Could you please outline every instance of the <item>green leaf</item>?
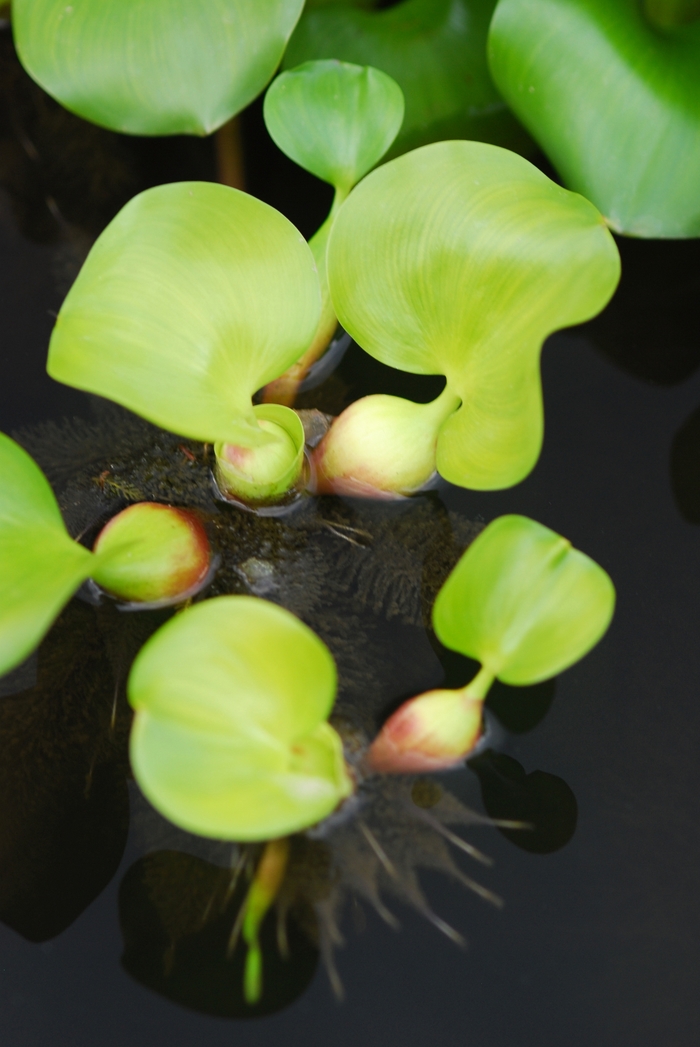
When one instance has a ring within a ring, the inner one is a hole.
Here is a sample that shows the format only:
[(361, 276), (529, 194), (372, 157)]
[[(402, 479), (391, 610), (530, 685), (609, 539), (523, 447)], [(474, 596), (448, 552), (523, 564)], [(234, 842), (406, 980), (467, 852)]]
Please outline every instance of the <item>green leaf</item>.
[(328, 276), (333, 303), (341, 323), (367, 352), (385, 364), (414, 373), (447, 375), (447, 391), (463, 402), (441, 424), (437, 441), (437, 469), (450, 482), (477, 489), (505, 488), (523, 479), (535, 464), (541, 446), (543, 426), (539, 355), (544, 338), (557, 329), (589, 319), (606, 305), (619, 279), (620, 263), (616, 246), (599, 213), (588, 201), (559, 187), (523, 158), (497, 147), (476, 142), (445, 142), (427, 146), (381, 166), (360, 183), (338, 213), (328, 246)]
[(157, 809), (176, 824), (197, 834), (227, 839), (252, 840), (272, 838), (302, 829), (327, 816), (352, 789), (343, 762), (341, 741), (326, 721), (333, 704), (337, 679), (333, 659), (322, 641), (289, 612), (257, 598), (238, 596), (208, 600), (176, 616), (151, 638), (136, 658), (128, 684), (129, 700), (137, 712), (131, 740), (132, 765), (139, 785)]
[(541, 145), (568, 186), (591, 199), (616, 231), (640, 237), (700, 237), (700, 21), (663, 32), (645, 18), (642, 3), (630, 0), (500, 0), (489, 36), (489, 57), (494, 78), (512, 108)]
[(93, 561), (91, 553), (71, 539), (66, 530), (55, 498), (46, 478), (28, 454), (6, 435), (0, 433), (0, 676), (22, 662), (38, 644), (64, 605), (90, 573)]
[(391, 155), (437, 140), (457, 138), (481, 139), (525, 151), (532, 149), (532, 143), (505, 106), (493, 84), (486, 61), (486, 37), (496, 0), (405, 0), (385, 10), (369, 11), (353, 9), (355, 5), (328, 4), (322, 9), (305, 9), (286, 51), (283, 64), (288, 69), (313, 59), (334, 59), (382, 70), (396, 81), (405, 95), (406, 115)]
[(257, 424), (250, 397), (256, 390), (285, 371), (305, 349), (314, 334), (320, 311), (320, 288), (311, 250), (293, 225), (272, 207), (242, 192), (215, 183), (187, 182), (159, 186), (132, 199), (99, 237), (61, 309), (51, 341), (47, 369), (55, 379), (112, 399), (166, 429), (198, 440), (256, 446), (270, 440)]
[(404, 116), (404, 101), (402, 91), (393, 79), (375, 68), (329, 60), (308, 62), (277, 77), (266, 93), (264, 105), (264, 119), (270, 135), (281, 150), (302, 167), (346, 194), (380, 160), (398, 134)]
[(472, 543), (441, 589), (433, 608), (433, 622), (438, 639), (446, 646), (480, 662), (489, 671), (507, 684), (526, 685), (551, 677), (578, 661), (598, 642), (607, 629), (614, 611), (615, 591), (609, 576), (601, 567), (559, 535), (531, 519), (516, 515), (498, 517)]
[(209, 134), (254, 99), (272, 76), (303, 7), (303, 0), (138, 0), (28, 0), (12, 0), (13, 33), (20, 60), (32, 77), (51, 95), (76, 114), (112, 130), (141, 135)]

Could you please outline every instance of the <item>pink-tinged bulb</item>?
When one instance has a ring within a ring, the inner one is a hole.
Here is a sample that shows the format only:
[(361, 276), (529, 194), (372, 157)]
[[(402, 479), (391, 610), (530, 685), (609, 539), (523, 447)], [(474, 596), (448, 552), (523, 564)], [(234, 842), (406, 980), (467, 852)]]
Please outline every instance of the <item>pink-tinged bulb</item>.
[(211, 551), (206, 532), (201, 522), (193, 512), (156, 503), (138, 503), (129, 507), (110, 520), (100, 533), (93, 548), (97, 558), (93, 578), (101, 587), (124, 600), (148, 603), (190, 596), (206, 580), (211, 564)]
[(404, 703), (386, 722), (368, 751), (367, 762), (372, 770), (383, 773), (421, 773), (446, 769), (465, 758), (475, 747), (482, 733), (482, 718), (483, 700), (476, 698), (462, 690), (448, 690), (440, 689), (427, 692)]
[(441, 411), (435, 410), (435, 404), (419, 404), (392, 396), (377, 394), (355, 401), (337, 418), (312, 455), (313, 491), (319, 494), (332, 493), (357, 497), (388, 498), (410, 495), (420, 489), (434, 474), (436, 467), (436, 448), (439, 426), (443, 420)]

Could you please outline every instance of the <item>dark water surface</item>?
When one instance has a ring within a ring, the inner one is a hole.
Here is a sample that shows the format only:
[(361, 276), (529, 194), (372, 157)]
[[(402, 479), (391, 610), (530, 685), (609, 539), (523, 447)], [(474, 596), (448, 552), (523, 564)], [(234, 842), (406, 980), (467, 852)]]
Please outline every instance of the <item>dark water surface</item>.
[[(506, 754), (449, 777), (448, 785), (479, 810), (487, 808), (494, 814), (545, 812), (538, 845), (540, 854), (492, 828), (473, 829), (468, 837), (496, 860), (479, 878), (507, 901), (500, 912), (435, 873), (421, 876), (434, 908), (469, 939), (463, 952), (412, 911), (393, 905), (403, 927), (397, 934), (368, 911), (365, 930), (358, 933), (349, 914), (343, 926), (348, 942), (336, 957), (347, 999), (337, 1004), (320, 963), (312, 980), (313, 956), (299, 974), (298, 997), (276, 1014), (251, 1019), (207, 1017), (146, 989), (122, 965), (124, 943), (118, 909), (135, 935), (148, 922), (133, 869), (144, 849), (133, 822), (120, 866), (95, 900), (59, 935), (39, 944), (0, 924), (0, 1022), (2, 1047), (161, 1047), (298, 1045), (302, 1047), (562, 1047), (692, 1047), (700, 1041), (700, 427), (700, 310), (700, 252), (697, 244), (626, 244), (622, 244), (626, 277), (607, 314), (589, 326), (550, 338), (543, 355), (546, 432), (543, 455), (528, 480), (508, 492), (481, 494), (445, 487), (439, 492), (446, 507), (485, 522), (504, 512), (524, 512), (565, 535), (609, 570), (618, 590), (618, 611), (608, 635), (590, 655), (549, 687), (514, 695), (512, 689), (497, 690), (489, 703), (509, 729), (498, 748)], [(0, 427), (3, 431), (88, 410), (84, 396), (50, 382), (42, 372), (53, 315), (81, 251), (76, 223), (52, 236), (24, 235), (6, 196), (0, 215)], [(303, 225), (320, 205), (312, 183), (307, 211), (291, 193), (289, 169), (271, 153), (249, 158), (255, 189)], [(366, 391), (401, 391), (394, 375), (355, 352), (345, 362), (342, 379), (355, 396)], [(80, 860), (97, 878), (110, 876), (109, 855), (97, 845)], [(190, 177), (204, 154), (185, 156), (170, 144), (175, 177)], [(151, 172), (154, 155), (138, 159), (140, 185), (169, 176)], [(46, 889), (66, 871), (47, 858)], [(446, 660), (451, 679), (467, 670)], [(256, 141), (253, 113), (248, 134)]]

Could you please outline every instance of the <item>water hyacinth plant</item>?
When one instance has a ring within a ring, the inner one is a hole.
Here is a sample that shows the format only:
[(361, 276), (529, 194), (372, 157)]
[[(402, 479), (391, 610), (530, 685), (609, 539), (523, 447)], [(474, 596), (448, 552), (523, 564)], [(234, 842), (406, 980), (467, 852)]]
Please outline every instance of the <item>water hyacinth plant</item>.
[(40, 469), (21, 447), (4, 434), (0, 434), (0, 576), (2, 580), (2, 599), (0, 603), (0, 676), (22, 662), (36, 647), (64, 605), (84, 581), (91, 578), (105, 590), (127, 602), (146, 605), (184, 601), (206, 582), (211, 566), (211, 553), (206, 533), (193, 512), (153, 503), (134, 504), (111, 519), (98, 536), (92, 552), (68, 536), (55, 496)]
[(383, 156), (397, 135), (404, 117), (404, 102), (401, 90), (392, 78), (373, 68), (330, 60), (309, 62), (278, 76), (266, 93), (264, 105), (265, 122), (270, 135), (281, 150), (302, 167), (333, 186), (335, 193), (329, 216), (309, 242), (318, 270), (322, 296), (321, 317), (311, 345), (287, 372), (267, 387), (264, 399), (291, 405), (308, 369), (326, 350), (337, 327), (337, 320), (330, 297), (326, 272), (326, 258), (328, 239), (338, 210), (354, 186)]
[(355, 402), (339, 417), (314, 453), (316, 491), (370, 496), (405, 495), (420, 489), (436, 470), (453, 484), (478, 489), (505, 488), (522, 480), (534, 466), (541, 447), (543, 427), (539, 357), (543, 341), (552, 331), (593, 317), (609, 300), (619, 280), (619, 254), (599, 212), (587, 201), (555, 184), (522, 157), (494, 146), (472, 142), (443, 142), (421, 148), (383, 165), (359, 185), (338, 214), (328, 245), (328, 278), (334, 307), (343, 326), (366, 351), (385, 364), (414, 373), (446, 375), (445, 391), (432, 403), (418, 404), (392, 396), (374, 395)]
[(213, 183), (174, 183), (149, 190), (132, 199), (98, 239), (62, 307), (50, 342), (48, 373), (60, 381), (110, 398), (166, 429), (216, 445), (218, 479), (222, 489), (247, 502), (278, 501), (303, 480), (304, 431), (298, 415), (281, 404), (252, 405), (253, 392), (284, 372), (308, 347), (318, 327), (321, 297), (312, 251), (292, 224), (273, 208), (244, 193)]
[[(481, 143), (454, 142), (431, 145), (385, 165), (361, 182), (333, 217), (328, 249), (328, 279), (335, 312), (360, 345), (383, 362), (417, 373), (444, 373), (448, 380), (442, 396), (427, 406), (388, 396), (369, 396), (346, 409), (314, 453), (311, 489), (321, 493), (351, 493), (376, 497), (411, 494), (437, 471), (454, 484), (481, 489), (503, 488), (521, 480), (535, 464), (542, 440), (542, 411), (538, 359), (543, 339), (555, 329), (590, 318), (606, 304), (619, 278), (619, 255), (599, 213), (587, 201), (562, 189), (518, 155)], [(251, 505), (278, 502), (305, 485), (303, 427), (296, 413), (280, 404), (251, 405), (254, 392), (302, 358), (319, 331), (321, 293), (312, 253), (294, 227), (274, 209), (238, 191), (207, 183), (181, 183), (150, 190), (133, 199), (99, 238), (61, 310), (50, 344), (48, 371), (58, 380), (111, 398), (165, 428), (215, 445), (217, 478), (223, 491)], [(362, 90), (367, 82), (398, 101), (393, 85), (350, 68), (316, 68), (295, 74), (289, 89), (325, 95), (329, 77)], [(325, 171), (344, 189), (391, 135), (386, 127), (373, 146), (351, 150), (344, 167), (329, 148)], [(152, 291), (145, 298), (140, 291), (147, 280)]]
[(153, 805), (178, 826), (197, 834), (227, 840), (262, 841), (302, 830), (328, 816), (353, 788), (344, 763), (340, 738), (327, 721), (335, 699), (336, 671), (332, 656), (321, 640), (291, 612), (256, 597), (230, 596), (209, 599), (176, 615), (147, 642), (135, 660), (128, 682), (128, 698), (136, 712), (131, 738), (131, 761), (138, 783)]
[(481, 669), (466, 687), (456, 690), (434, 690), (407, 701), (390, 717), (369, 749), (368, 762), (376, 770), (388, 773), (422, 772), (447, 768), (466, 757), (481, 737), (483, 703), (495, 678), (515, 686), (530, 685), (552, 677), (581, 659), (601, 638), (611, 622), (616, 594), (608, 574), (588, 556), (573, 548), (568, 541), (537, 522), (517, 514), (498, 517), (475, 539), (440, 590), (433, 609), (433, 627), (443, 645), (481, 663)]
[(199, 0), (194, 4), (181, 0), (72, 0), (12, 0), (12, 25), (18, 55), (29, 74), (66, 108), (91, 121), (113, 130), (139, 135), (210, 134), (251, 102), (271, 79), (303, 7), (303, 0)]
[(683, 238), (700, 236), (700, 210), (697, 187), (700, 176), (700, 4), (693, 0), (500, 0), (492, 21), (488, 44), (490, 67), (499, 90), (557, 168), (567, 186), (586, 196), (599, 208), (615, 231), (639, 237)]

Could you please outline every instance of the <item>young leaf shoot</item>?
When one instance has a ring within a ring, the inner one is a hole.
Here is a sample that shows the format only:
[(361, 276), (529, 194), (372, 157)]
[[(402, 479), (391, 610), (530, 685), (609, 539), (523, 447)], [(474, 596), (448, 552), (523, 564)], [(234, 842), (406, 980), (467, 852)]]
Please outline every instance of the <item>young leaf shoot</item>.
[(212, 183), (186, 182), (159, 186), (133, 198), (99, 237), (61, 309), (50, 343), (47, 371), (57, 380), (110, 398), (168, 430), (217, 445), (219, 479), (233, 496), (252, 502), (279, 499), (301, 479), (304, 430), (296, 414), (286, 407), (252, 406), (252, 394), (291, 365), (309, 345), (317, 326), (320, 308), (319, 282), (311, 250), (294, 226), (272, 207), (240, 191)]
[(518, 686), (533, 684), (552, 677), (578, 661), (601, 639), (610, 624), (615, 604), (615, 590), (607, 573), (589, 557), (572, 547), (566, 539), (528, 517), (509, 515), (496, 518), (471, 544), (439, 592), (433, 610), (433, 627), (443, 646), (480, 662), (481, 669), (466, 687), (456, 690), (435, 690), (409, 700), (391, 716), (370, 748), (369, 763), (375, 770), (387, 772), (414, 772), (447, 767), (464, 758), (475, 746), (481, 732), (482, 704), (494, 679)]
[(693, 0), (501, 0), (496, 9), (489, 36), (489, 58), (493, 76), (504, 97), (553, 162), (567, 186), (589, 198), (605, 216), (612, 230), (638, 237), (684, 238), (700, 236), (700, 4)]
[(239, 112), (260, 93), (275, 71), (304, 4), (301, 0), (168, 0), (71, 0), (12, 0), (12, 21), (15, 44), (22, 64), (35, 81), (66, 108), (95, 123), (116, 131), (140, 135), (209, 134)]
[(496, 0), (404, 0), (385, 9), (370, 11), (356, 8), (376, 6), (370, 3), (307, 4), (285, 54), (282, 67), (288, 69), (313, 59), (340, 59), (346, 62), (372, 66), (390, 75), (400, 85), (406, 100), (405, 120), (391, 151), (391, 156), (442, 139), (469, 139), (485, 141), (527, 153), (533, 151), (533, 143), (508, 110), (491, 80), (486, 57), (487, 32)]
[(122, 600), (149, 603), (184, 599), (203, 585), (210, 571), (211, 556), (207, 536), (192, 512), (149, 503), (139, 503), (129, 507), (110, 520), (98, 537), (93, 552), (73, 540), (67, 532), (52, 489), (38, 466), (20, 446), (0, 432), (0, 676), (21, 663), (39, 643), (58, 614), (79, 586), (89, 577)]
[(244, 595), (207, 599), (175, 616), (148, 641), (135, 660), (128, 682), (128, 697), (136, 712), (131, 738), (131, 760), (136, 780), (152, 805), (175, 824), (198, 835), (237, 841), (267, 840), (299, 831), (326, 817), (353, 789), (344, 764), (341, 740), (327, 720), (335, 698), (336, 672), (332, 656), (320, 639), (291, 613), (267, 601)]
[(265, 399), (292, 405), (297, 389), (309, 368), (325, 351), (336, 329), (337, 321), (330, 297), (326, 275), (326, 252), (329, 235), (338, 209), (353, 187), (384, 155), (400, 129), (404, 113), (404, 102), (401, 90), (389, 76), (375, 69), (330, 60), (309, 62), (277, 77), (265, 95), (264, 114), (267, 129), (278, 147), (295, 162), (335, 188), (335, 196), (329, 216), (309, 242), (318, 268), (322, 294), (321, 317), (312, 341), (301, 358), (281, 378), (267, 386)]
[(543, 425), (539, 357), (543, 340), (556, 329), (588, 320), (604, 307), (618, 283), (620, 268), (618, 250), (599, 213), (587, 200), (558, 186), (519, 155), (483, 143), (454, 141), (432, 144), (393, 160), (371, 173), (353, 192), (337, 216), (328, 246), (328, 279), (334, 307), (343, 326), (366, 351), (385, 364), (414, 373), (446, 375), (446, 390), (431, 404), (418, 404), (392, 397), (369, 396), (352, 404), (336, 421), (314, 454), (317, 491), (372, 495), (409, 494), (421, 487), (436, 469), (449, 482), (476, 489), (501, 489), (521, 481), (534, 466), (541, 448)]

